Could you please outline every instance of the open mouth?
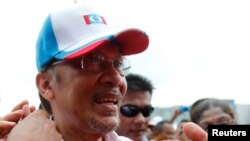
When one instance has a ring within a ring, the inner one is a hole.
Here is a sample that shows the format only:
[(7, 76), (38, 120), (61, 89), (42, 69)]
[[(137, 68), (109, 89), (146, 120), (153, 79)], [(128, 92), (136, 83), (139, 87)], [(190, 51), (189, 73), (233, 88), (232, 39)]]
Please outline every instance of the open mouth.
[(114, 105), (118, 104), (119, 99), (115, 97), (113, 98), (109, 97), (105, 97), (103, 98), (98, 98), (96, 101), (96, 103), (101, 104), (107, 103), (116, 104)]
[(97, 96), (94, 100), (96, 104), (96, 107), (99, 111), (101, 113), (104, 115), (107, 115), (108, 117), (112, 116), (116, 116), (118, 112), (118, 104), (121, 99), (121, 96), (119, 94), (107, 93), (109, 94), (105, 93), (107, 94), (102, 94)]
[(121, 94), (117, 93), (103, 93), (101, 94), (100, 94), (94, 97), (94, 101), (98, 104), (107, 104), (118, 105), (119, 102), (122, 98)]

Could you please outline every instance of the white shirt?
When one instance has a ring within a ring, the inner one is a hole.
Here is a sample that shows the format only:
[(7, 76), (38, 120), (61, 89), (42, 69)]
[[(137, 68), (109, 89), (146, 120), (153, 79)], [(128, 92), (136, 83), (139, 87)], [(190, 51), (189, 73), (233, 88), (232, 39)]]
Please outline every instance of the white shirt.
[[(132, 140), (126, 137), (117, 135), (118, 134), (114, 131), (113, 131), (109, 132), (109, 133), (105, 135), (104, 140), (107, 141), (132, 141)], [(62, 141), (64, 141), (63, 139)]]

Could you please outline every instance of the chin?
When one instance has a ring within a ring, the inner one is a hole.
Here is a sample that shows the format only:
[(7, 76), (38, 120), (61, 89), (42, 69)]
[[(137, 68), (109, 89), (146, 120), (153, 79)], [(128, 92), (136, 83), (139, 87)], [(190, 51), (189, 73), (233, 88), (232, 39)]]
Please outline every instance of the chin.
[(103, 124), (106, 125), (107, 125), (111, 128), (113, 129), (110, 131), (117, 129), (120, 123), (120, 121), (118, 117), (113, 117), (111, 118), (107, 118), (104, 120), (102, 120)]
[(107, 133), (114, 130), (118, 127), (120, 122), (118, 117), (109, 117), (97, 118), (91, 117), (93, 118), (89, 118), (88, 121), (88, 125), (94, 130), (100, 133)]

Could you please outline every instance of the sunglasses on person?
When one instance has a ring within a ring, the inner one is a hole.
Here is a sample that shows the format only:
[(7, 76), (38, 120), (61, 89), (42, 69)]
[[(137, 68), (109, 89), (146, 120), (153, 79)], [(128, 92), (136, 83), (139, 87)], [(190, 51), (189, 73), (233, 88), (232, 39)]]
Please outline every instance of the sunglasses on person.
[(128, 104), (124, 105), (123, 104), (120, 108), (120, 110), (121, 114), (127, 117), (134, 117), (140, 113), (143, 113), (141, 114), (145, 117), (149, 117), (153, 111), (154, 109), (153, 107), (149, 105), (142, 108), (140, 108), (134, 105)]

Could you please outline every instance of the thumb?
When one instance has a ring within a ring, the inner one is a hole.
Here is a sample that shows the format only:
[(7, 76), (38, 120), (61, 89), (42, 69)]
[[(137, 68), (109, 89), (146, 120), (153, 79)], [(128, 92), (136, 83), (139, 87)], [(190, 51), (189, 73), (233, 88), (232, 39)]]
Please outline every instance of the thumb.
[(184, 123), (183, 128), (183, 130), (188, 137), (193, 141), (208, 141), (208, 137), (206, 132), (196, 124), (191, 122), (186, 122), (188, 123)]

